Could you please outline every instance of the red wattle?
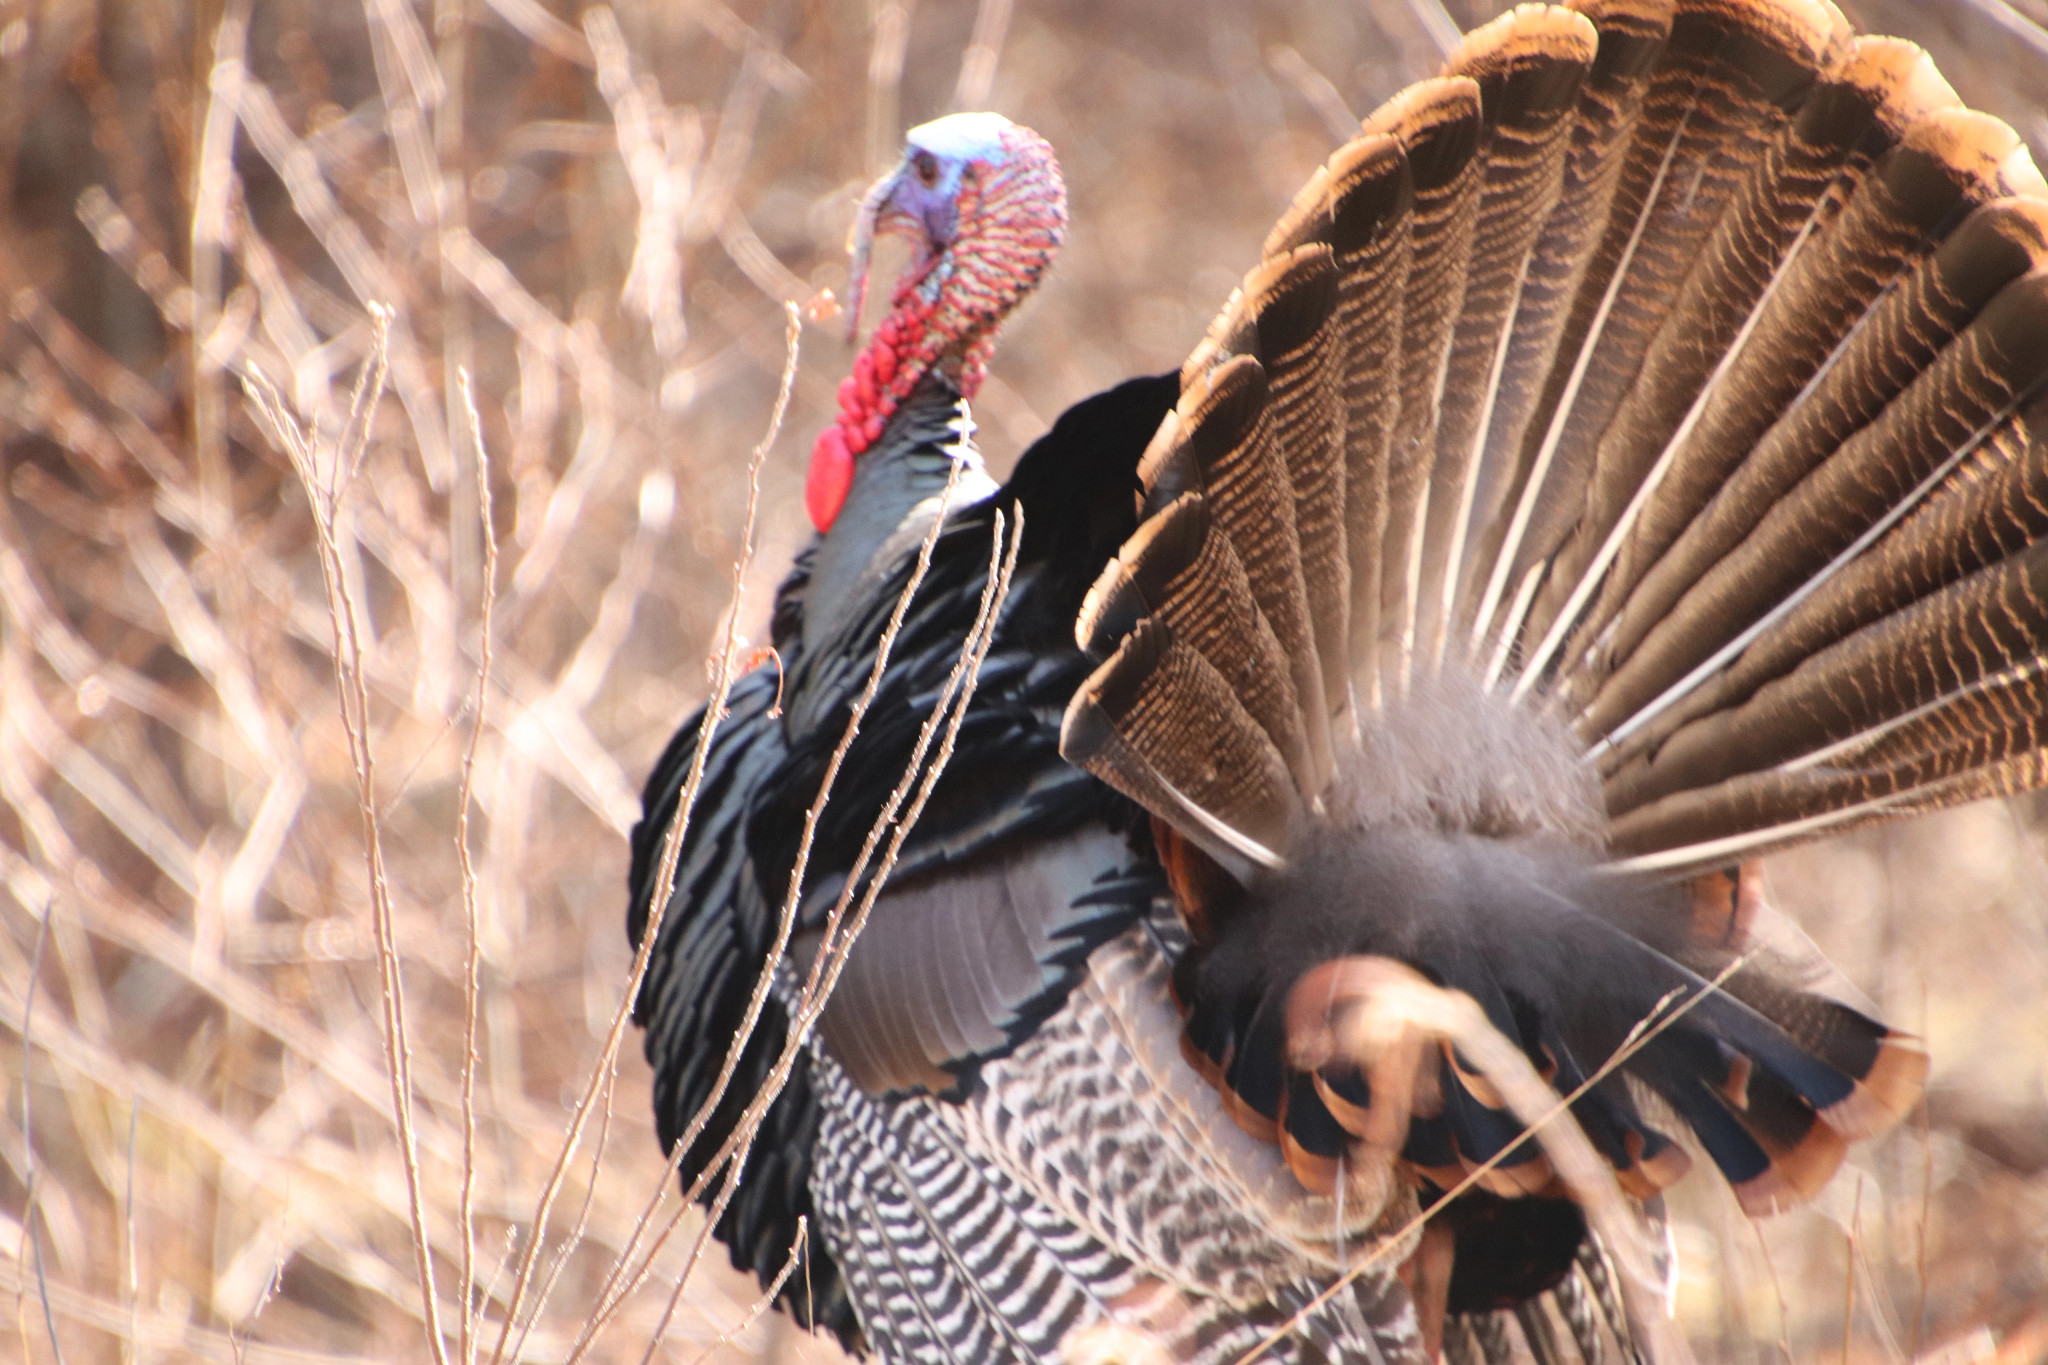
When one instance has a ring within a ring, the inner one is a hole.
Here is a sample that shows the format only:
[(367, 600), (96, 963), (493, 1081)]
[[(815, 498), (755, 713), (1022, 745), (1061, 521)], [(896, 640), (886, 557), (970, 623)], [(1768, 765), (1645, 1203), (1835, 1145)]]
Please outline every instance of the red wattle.
[(845, 431), (835, 423), (821, 431), (814, 445), (805, 485), (805, 505), (816, 530), (821, 534), (830, 530), (847, 498), (854, 475), (854, 455), (848, 447)]

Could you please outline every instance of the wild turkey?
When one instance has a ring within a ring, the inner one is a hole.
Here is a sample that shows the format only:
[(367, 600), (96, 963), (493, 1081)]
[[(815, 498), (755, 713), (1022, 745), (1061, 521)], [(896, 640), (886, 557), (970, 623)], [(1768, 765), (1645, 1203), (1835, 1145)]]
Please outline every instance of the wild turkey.
[[(2009, 128), (1962, 105), (1918, 49), (1858, 36), (1821, 0), (1581, 0), (1522, 7), (1468, 36), (1441, 75), (1396, 95), (1309, 182), (1180, 374), (1133, 380), (1070, 409), (997, 489), (980, 470), (966, 413), (999, 320), (1039, 279), (1065, 230), (1064, 198), (1049, 148), (993, 114), (926, 124), (862, 208), (856, 279), (875, 233), (906, 232), (922, 247), (816, 446), (806, 498), (819, 532), (780, 591), (772, 629), (781, 664), (741, 676), (701, 756), (702, 715), (683, 726), (651, 776), (632, 850), (630, 936), (645, 935), (681, 790), (702, 765), (640, 1000), (660, 1133), (690, 1183), (715, 1162), (787, 1048), (789, 1085), (768, 1109), (714, 1226), (739, 1264), (772, 1278), (805, 1218), (817, 1235), (780, 1303), (887, 1361), (1074, 1359), (1128, 1327), (1155, 1359), (1312, 1361), (1498, 1356), (1510, 1308), (1540, 1360), (1562, 1351), (1538, 1300), (1553, 1294), (1581, 1355), (1629, 1329), (1578, 1206), (1470, 1056), (1434, 1039), (1364, 1052), (1341, 1040), (1388, 983), (1421, 978), (1466, 993), (1561, 1094), (1582, 1086), (1661, 1004), (1664, 1023), (1572, 1109), (1629, 1194), (1648, 1201), (1686, 1169), (1685, 1132), (1758, 1214), (1814, 1194), (1853, 1142), (1891, 1124), (1917, 1100), (1927, 1057), (1829, 979), (1762, 902), (1754, 858), (1786, 843), (2044, 781), (2048, 562), (2048, 188)], [(1013, 570), (945, 767), (810, 1036), (792, 1040), (792, 1011), (841, 904), (875, 875), (864, 845), (906, 766), (928, 761), (996, 561), (1021, 520)], [(1421, 1207), (1499, 1158), (1423, 1235), (1385, 1246)], [(764, 963), (782, 954), (746, 1048), (726, 1056)], [(834, 759), (891, 625), (898, 627), (856, 738)], [(804, 825), (829, 769), (838, 775), (812, 833)]]

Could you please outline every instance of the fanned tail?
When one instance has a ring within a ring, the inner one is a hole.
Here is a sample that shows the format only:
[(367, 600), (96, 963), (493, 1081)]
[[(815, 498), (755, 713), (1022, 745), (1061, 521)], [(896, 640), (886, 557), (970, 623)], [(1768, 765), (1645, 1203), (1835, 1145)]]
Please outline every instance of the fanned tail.
[[(1630, 1024), (1672, 998), (1699, 1002), (1631, 1060), (1757, 1212), (1810, 1196), (1853, 1142), (1896, 1120), (1918, 1097), (1926, 1055), (1756, 936), (1768, 921), (1752, 861), (1763, 852), (1864, 821), (2042, 785), (2048, 770), (2048, 187), (2009, 127), (1963, 107), (1922, 52), (1894, 38), (1857, 37), (1823, 0), (1590, 0), (1521, 7), (1470, 35), (1439, 76), (1397, 95), (1307, 184), (1182, 372), (1182, 395), (1142, 461), (1141, 525), (1081, 608), (1076, 639), (1101, 663), (1069, 707), (1062, 753), (1147, 807), (1196, 946), (1176, 977), (1191, 1055), (1314, 1188), (1359, 1143), (1396, 1151), (1418, 1177), (1446, 1185), (1505, 1152), (1484, 1186), (1502, 1198), (1556, 1194), (1545, 1158), (1452, 1050), (1428, 1049), (1365, 1068), (1303, 1063), (1286, 1002), (1307, 981), (1335, 1012), (1371, 990), (1372, 962), (1401, 963), (1470, 993), (1561, 1090), (1587, 1078)], [(1536, 907), (1433, 940), (1401, 916), (1408, 881), (1442, 878), (1452, 898), (1518, 885), (1490, 853), (1372, 850), (1327, 895), (1354, 903), (1333, 920), (1301, 902), (1333, 828), (1369, 845), (1388, 829), (1525, 858)], [(1633, 1193), (1654, 1195), (1685, 1163), (1614, 1076), (1591, 1088), (1575, 1112)], [(1578, 943), (1613, 971), (1546, 985), (1516, 965), (1542, 936)], [(1618, 910), (1543, 849), (1562, 844), (1624, 892)], [(1272, 946), (1288, 933), (1315, 943), (1292, 957)]]
[[(1236, 794), (1204, 795), (1167, 731), (1102, 766), (1152, 770), (1151, 801), (1181, 802), (1270, 851), (1288, 811), (1328, 785), (1331, 735), (1441, 668), (1477, 671), (1527, 705), (1561, 711), (1597, 758), (1618, 851), (1661, 870), (1700, 871), (1854, 821), (2032, 785), (2041, 765), (2040, 615), (2029, 551), (2042, 529), (2042, 385), (2048, 361), (2048, 189), (2010, 128), (1964, 108), (1919, 50), (1892, 38), (1851, 38), (1831, 7), (1760, 0), (1670, 5), (1605, 1), (1566, 8), (1525, 6), (1471, 35), (1441, 76), (1398, 95), (1303, 190), (1254, 270), (1184, 369), (1183, 399), (1144, 462), (1148, 523), (1082, 618), (1081, 639), (1107, 655), (1149, 618), (1135, 653), (1098, 675), (1128, 723), (1175, 688), (1166, 716), (1221, 710), (1205, 762)], [(1073, 737), (1085, 763), (1118, 726), (1113, 718)], [(1232, 842), (1215, 828), (1188, 829), (1204, 847)]]

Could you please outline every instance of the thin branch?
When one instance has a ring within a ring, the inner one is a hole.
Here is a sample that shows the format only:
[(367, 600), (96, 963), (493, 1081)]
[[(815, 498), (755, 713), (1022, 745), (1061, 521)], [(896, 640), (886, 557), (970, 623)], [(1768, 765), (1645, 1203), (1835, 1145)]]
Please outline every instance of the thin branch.
[(957, 111), (982, 109), (989, 100), (1013, 9), (1013, 0), (980, 0), (969, 42), (964, 50), (951, 106)]
[[(1569, 1107), (1651, 1041), (1716, 992), (1750, 960), (1747, 954), (1737, 957), (1700, 990), (1671, 1007), (1682, 986), (1667, 994), (1634, 1026), (1619, 1048), (1589, 1077), (1532, 1121), (1523, 1117), (1523, 1128), (1516, 1142), (1507, 1143), (1494, 1156), (1475, 1166), (1464, 1178), (1396, 1232), (1382, 1239), (1376, 1249), (1350, 1268), (1233, 1363), (1250, 1365), (1296, 1330), (1339, 1293), (1402, 1247), (1428, 1220), (1474, 1186), (1516, 1149), (1520, 1136), (1539, 1135), (1559, 1115), (1569, 1116)], [(1635, 1263), (1626, 1262), (1621, 1277), (1623, 1292), (1638, 1291), (1645, 1278)], [(1662, 1325), (1661, 1312), (1643, 1316), (1643, 1324), (1654, 1331)], [(1667, 1343), (1673, 1361), (1687, 1358), (1681, 1342)], [(1666, 1358), (1653, 1342), (1652, 1358)]]
[(1779, 1274), (1761, 1223), (1756, 1220), (1744, 1218), (1755, 1236), (1772, 1287), (1778, 1311), (1778, 1338), (1776, 1343), (1783, 1365), (1797, 1365), (1790, 1341), (1790, 1311)]
[[(146, 1312), (136, 1316), (136, 1329), (121, 1339), (153, 1355), (195, 1359), (223, 1365), (234, 1365), (235, 1358), (224, 1334), (169, 1313)], [(61, 1282), (51, 1285), (51, 1304), (59, 1316), (110, 1336), (122, 1337), (132, 1316), (130, 1307)], [(247, 1348), (247, 1365), (384, 1365), (370, 1356), (268, 1346), (251, 1342)], [(12, 1257), (0, 1256), (0, 1292), (20, 1293), (26, 1289), (22, 1268)]]
[(284, 1227), (280, 1222), (278, 1253), (273, 1260), (271, 1272), (254, 1306), (242, 1320), (242, 1331), (238, 1332), (233, 1324), (228, 1327), (226, 1334), (236, 1365), (248, 1365), (246, 1331), (262, 1313), (276, 1293), (284, 1273), (286, 1253), (283, 1244)]
[(363, 306), (374, 312), (378, 306), (388, 310), (386, 346), (394, 387), (409, 416), (422, 461), (436, 486), (446, 487), (451, 459), (446, 447), (447, 427), (440, 411), (440, 401), (427, 382), (425, 363), (408, 324), (396, 308), (405, 295), (389, 264), (372, 245), (359, 224), (342, 211), (312, 149), (293, 134), (270, 90), (261, 82), (244, 75), (238, 90), (238, 113), (253, 146), (284, 183), (295, 212), (321, 246)]
[[(1007, 595), (1021, 541), (1023, 515), (1020, 504), (1016, 509), (1011, 546), (1007, 559), (1003, 551), (1003, 513), (996, 513), (991, 541), (991, 561), (976, 619), (925, 725), (921, 728), (905, 772), (888, 799), (847, 874), (845, 885), (827, 921), (823, 941), (801, 995), (799, 1021), (815, 1018), (835, 982), (854, 937), (858, 934), (902, 843), (950, 754), (953, 740), (978, 682), (980, 664), (993, 641), (994, 626)], [(848, 906), (864, 875), (883, 829), (888, 828), (918, 773), (940, 717), (947, 714), (957, 691), (960, 702), (950, 715), (939, 761), (928, 770), (911, 813), (895, 828), (885, 865), (867, 887), (851, 927), (844, 924)], [(951, 478), (941, 507), (950, 502)]]
[(139, 1290), (136, 1249), (135, 1165), (140, 1103), (139, 1096), (131, 1096), (131, 1107), (126, 1154), (126, 1176), (123, 1201), (123, 1259), (122, 1290), (129, 1312), (127, 1332), (122, 1339), (123, 1363), (134, 1360), (136, 1337), (136, 1318), (139, 1307)]
[(459, 378), (460, 396), (473, 452), (483, 553), (478, 661), (471, 733), (463, 755), (457, 802), (456, 838), (465, 919), (464, 1044), (461, 1072), (462, 1175), (459, 1198), (460, 1280), (461, 1291), (460, 1358), (465, 1365), (474, 1365), (476, 1349), (475, 1331), (480, 1304), (474, 1294), (474, 1200), (476, 1173), (475, 1081), (478, 1059), (477, 1038), (481, 953), (477, 875), (470, 844), (470, 812), (473, 804), (475, 761), (485, 726), (493, 647), (492, 620), (496, 599), (497, 541), (493, 522), (489, 463), (469, 372), (463, 371)]
[[(1908, 1361), (1918, 1361), (1924, 1329), (1928, 1291), (1928, 1238), (1931, 1219), (1934, 1182), (1934, 1160), (1931, 1136), (1931, 1115), (1924, 1093), (1916, 1104), (1917, 1129), (1922, 1161), (1922, 1187), (1915, 1246), (1915, 1269), (1916, 1291), (1912, 1330), (1906, 1357)], [(1921, 987), (1920, 1033), (1923, 1038), (1929, 1034), (1927, 987), (1923, 976)]]
[(1449, 57), (1457, 50), (1463, 36), (1456, 22), (1449, 13), (1442, 0), (1408, 0), (1409, 9), (1444, 58)]
[(1316, 114), (1331, 137), (1340, 144), (1355, 135), (1361, 123), (1333, 82), (1295, 48), (1284, 44), (1269, 47), (1265, 55), (1272, 70), (1289, 83)]
[(910, 5), (907, 0), (879, 0), (872, 10), (873, 35), (867, 70), (866, 163), (863, 174), (878, 175), (892, 160), (899, 137), (899, 113), (900, 91), (909, 37)]
[(1855, 1276), (1858, 1252), (1858, 1239), (1863, 1182), (1859, 1175), (1857, 1180), (1852, 1206), (1852, 1216), (1845, 1233), (1846, 1246), (1843, 1295), (1843, 1316), (1841, 1346), (1842, 1365), (1849, 1365), (1852, 1340), (1855, 1297)]
[(754, 553), (758, 514), (760, 470), (785, 418), (798, 367), (801, 320), (793, 304), (785, 306), (787, 358), (767, 431), (749, 461), (749, 487), (740, 553), (733, 567), (731, 596), (723, 636), (717, 651), (712, 693), (705, 707), (693, 759), (666, 840), (641, 941), (599, 1059), (573, 1115), (559, 1155), (540, 1198), (492, 1356), (493, 1365), (503, 1357), (535, 1269), (548, 1218), (581, 1137), (592, 1103), (610, 1072), (645, 974), (673, 889), (683, 841), (701, 782), (712, 738), (730, 694), (744, 581)]
[[(860, 906), (840, 934), (837, 911), (845, 908), (845, 891), (826, 936), (830, 951), (820, 951), (818, 961), (829, 962), (829, 971), (821, 981), (815, 973), (802, 998), (796, 1032), (805, 1035), (822, 1011), (844, 967), (850, 948), (861, 932), (907, 838), (951, 758), (958, 735), (974, 693), (1021, 551), (1024, 512), (1018, 505), (1007, 552), (1003, 548), (1003, 515), (997, 512), (992, 539), (992, 564), (976, 623), (934, 712), (944, 710), (947, 694), (957, 687), (960, 693), (933, 761), (925, 770), (914, 800), (895, 827), (881, 866), (867, 884)], [(929, 723), (920, 733), (914, 768), (931, 728)], [(862, 864), (858, 863), (848, 885), (857, 882)], [(894, 792), (886, 814), (893, 815)]]
[(587, 67), (594, 63), (587, 40), (575, 28), (561, 21), (538, 0), (485, 0), (486, 4), (503, 20), (537, 45), (570, 62)]
[(427, 1210), (412, 1113), (413, 1093), (400, 957), (395, 936), (395, 919), (375, 792), (375, 761), (363, 646), (337, 540), (337, 513), (346, 478), (360, 463), (361, 449), (351, 454), (345, 437), (360, 431), (360, 444), (367, 444), (369, 419), (383, 391), (385, 342), (392, 317), (389, 308), (373, 307), (376, 335), (366, 384), (360, 384), (344, 434), (329, 463), (330, 483), (321, 486), (315, 449), (273, 390), (252, 384), (252, 395), (268, 414), (298, 472), (312, 504), (333, 636), (333, 667), (342, 724), (356, 781), (357, 799), (364, 834), (387, 1063), (405, 1178), (425, 1328), (435, 1365), (447, 1365), (427, 1229)]
[[(1003, 540), (1004, 517), (997, 512), (991, 542), (991, 562), (976, 620), (967, 635), (941, 698), (926, 721), (900, 783), (870, 829), (869, 849), (881, 830), (894, 824), (887, 852), (843, 935), (835, 936), (840, 918), (860, 874), (857, 863), (838, 902), (775, 1068), (709, 1170), (725, 1163), (728, 1176), (707, 1216), (640, 1365), (648, 1365), (679, 1302), (680, 1294), (743, 1177), (746, 1160), (767, 1110), (784, 1086), (847, 961), (848, 954), (933, 789), (950, 760), (957, 734), (967, 714), (1021, 548), (1022, 515), (1020, 506), (1006, 555)], [(919, 771), (925, 750), (940, 715), (946, 716), (945, 736), (931, 764)], [(927, 543), (934, 542), (960, 468), (956, 462)], [(919, 779), (916, 796), (899, 822), (894, 819), (897, 805), (914, 780)]]
[(251, 0), (230, 0), (216, 31), (191, 225), (193, 335), (191, 341), (194, 445), (209, 521), (226, 522), (231, 496), (227, 462), (225, 409), (216, 363), (208, 355), (221, 308), (222, 265), (242, 83), (247, 79), (244, 58), (251, 8)]
[[(21, 1041), (21, 1100), (23, 1143), (23, 1181), (26, 1188), (21, 1232), (27, 1253), (32, 1255), (44, 1321), (58, 1365), (63, 1365), (62, 1347), (57, 1335), (41, 1238), (37, 1231), (39, 1220), (38, 1192), (39, 1172), (35, 1162), (35, 1143), (31, 1103), (30, 1055), (33, 1014), (54, 902), (47, 903), (39, 921), (22, 1012)], [(19, 1323), (25, 1361), (29, 1358), (25, 1323)]]
[(741, 1321), (722, 1333), (695, 1358), (692, 1365), (704, 1365), (716, 1351), (729, 1345), (769, 1310), (798, 1265), (807, 1261), (809, 1231), (807, 1217), (799, 1214), (796, 1233), (783, 1266), (761, 1297), (748, 1309)]
[(585, 1182), (583, 1198), (569, 1232), (559, 1246), (511, 1352), (515, 1360), (523, 1359), (528, 1337), (538, 1323), (573, 1254), (584, 1238), (597, 1191), (604, 1153), (610, 1136), (616, 1087), (616, 1069), (607, 1072), (606, 1083), (601, 1093), (603, 1103), (597, 1136), (592, 1146), (589, 1170)]
[[(688, 1208), (729, 1163), (734, 1171), (742, 1166), (755, 1129), (783, 1085), (808, 1024), (800, 1008), (786, 1038), (784, 1055), (720, 1148), (706, 1162), (675, 1215), (654, 1240), (637, 1270), (622, 1280), (623, 1270), (682, 1160), (722, 1100), (771, 991), (774, 973), (792, 937), (816, 830), (844, 762), (878, 690), (907, 611), (923, 581), (946, 518), (942, 513), (928, 526), (908, 580), (877, 643), (877, 655), (806, 814), (774, 940), (765, 956), (744, 1016), (709, 1095), (673, 1145), (668, 1168), (598, 1296), (599, 1305), (571, 1354), (570, 1365), (585, 1351), (599, 1329), (651, 1273), (653, 1259)], [(865, 846), (828, 921), (825, 938), (802, 999), (812, 998), (820, 968), (833, 954), (833, 937), (874, 845), (893, 818), (959, 683), (984, 622), (978, 618), (941, 696), (925, 722), (899, 784), (873, 822)], [(941, 509), (949, 505), (961, 470), (955, 463), (940, 499)], [(713, 1226), (731, 1192), (729, 1181), (704, 1228)], [(984, 590), (983, 612), (991, 610), (988, 594), (998, 586), (993, 571)], [(693, 1266), (705, 1242), (701, 1231), (689, 1259)]]
[(622, 294), (628, 305), (648, 320), (656, 350), (665, 371), (675, 365), (689, 337), (681, 304), (685, 294), (678, 235), (691, 199), (703, 146), (702, 127), (693, 110), (670, 112), (652, 78), (635, 79), (624, 34), (609, 6), (594, 5), (583, 12), (583, 30), (596, 65), (598, 89), (612, 112), (619, 153), (641, 208), (632, 257)]

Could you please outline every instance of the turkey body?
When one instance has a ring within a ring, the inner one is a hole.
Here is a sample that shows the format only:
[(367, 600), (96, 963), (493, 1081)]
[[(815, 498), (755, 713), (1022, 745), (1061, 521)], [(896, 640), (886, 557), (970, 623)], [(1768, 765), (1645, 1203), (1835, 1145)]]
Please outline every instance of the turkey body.
[[(1327, 1285), (1339, 1263), (1324, 1208), (1295, 1209), (1301, 1191), (1277, 1150), (1248, 1138), (1181, 1054), (1168, 977), (1187, 946), (1141, 809), (1058, 756), (1065, 705), (1094, 666), (1066, 629), (1092, 580), (1136, 525), (1137, 460), (1180, 390), (1173, 375), (1133, 381), (1077, 406), (1023, 457), (1004, 488), (974, 487), (942, 531), (812, 847), (793, 951), (720, 1104), (681, 1168), (690, 1182), (760, 1089), (788, 1037), (799, 971), (973, 621), (1001, 511), (1024, 517), (1019, 563), (954, 754), (872, 915), (888, 940), (916, 952), (856, 951), (760, 1135), (719, 1231), (743, 1266), (772, 1279), (806, 1216), (823, 1242), (782, 1301), (796, 1316), (894, 1360), (1055, 1360), (1070, 1333), (1183, 1281), (1217, 1291), (1167, 1315), (1176, 1359), (1225, 1362), (1241, 1355)], [(709, 1097), (730, 1040), (768, 952), (796, 840), (928, 526), (865, 526), (854, 503), (782, 587), (775, 624), (780, 666), (739, 678), (707, 759), (672, 903), (636, 1013), (655, 1063), (658, 1131), (671, 1144)], [(968, 429), (957, 399), (937, 380), (912, 401), (895, 441), (867, 458), (895, 463), (907, 506), (941, 495)], [(631, 936), (638, 942), (669, 821), (700, 730), (701, 714), (682, 727), (652, 774), (633, 843)], [(1414, 1351), (1415, 1314), (1384, 1281), (1370, 1280), (1308, 1326), (1324, 1346), (1374, 1333), (1390, 1359)], [(820, 602), (820, 564), (871, 563), (883, 562), (863, 593)], [(930, 990), (933, 978), (969, 982), (981, 993), (960, 1002)], [(1339, 1351), (1283, 1345), (1278, 1359), (1339, 1358)], [(1264, 1223), (1268, 1206), (1304, 1227), (1279, 1236)]]
[[(1506, 1317), (1540, 1359), (1631, 1347), (1635, 1329), (1571, 1190), (1471, 1058), (1434, 1035), (1355, 1043), (1357, 1014), (1397, 980), (1461, 992), (1558, 1092), (1625, 1192), (1650, 1204), (1700, 1153), (1759, 1215), (1812, 1196), (1856, 1140), (1884, 1129), (1917, 1101), (1926, 1055), (1876, 1018), (1763, 902), (1757, 855), (1861, 822), (2039, 784), (2048, 774), (2048, 407), (2048, 189), (2009, 128), (1962, 108), (1923, 55), (1808, 0), (1590, 0), (1521, 8), (1471, 35), (1440, 76), (1397, 95), (1308, 184), (1180, 373), (1131, 381), (1070, 409), (998, 488), (981, 473), (964, 401), (998, 314), (976, 311), (966, 364), (905, 379), (885, 415), (852, 408), (813, 465), (819, 527), (777, 598), (774, 668), (741, 676), (715, 729), (686, 721), (650, 777), (632, 847), (630, 937), (646, 937), (685, 783), (702, 766), (639, 1000), (660, 1132), (738, 1263), (772, 1282), (804, 1223), (814, 1238), (780, 1305), (887, 1361), (1399, 1361), (1500, 1354)], [(1015, 144), (944, 121), (921, 130), (866, 212), (934, 234), (895, 317), (946, 316), (949, 280), (974, 280), (972, 214)], [(989, 602), (994, 618), (944, 765), (849, 950), (842, 915), (871, 891), (873, 830), (963, 685), (961, 659)], [(1014, 566), (996, 603), (990, 575), (1014, 537)]]

